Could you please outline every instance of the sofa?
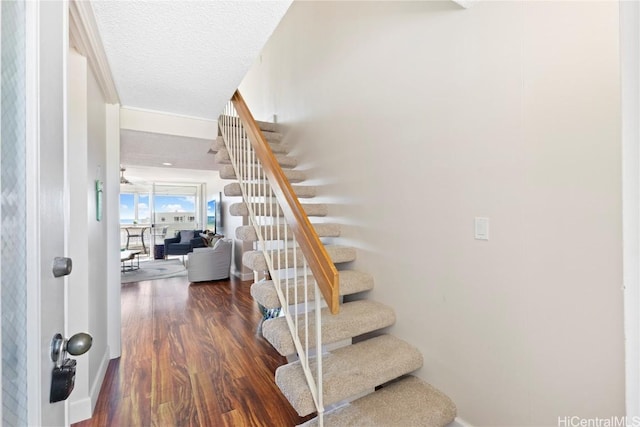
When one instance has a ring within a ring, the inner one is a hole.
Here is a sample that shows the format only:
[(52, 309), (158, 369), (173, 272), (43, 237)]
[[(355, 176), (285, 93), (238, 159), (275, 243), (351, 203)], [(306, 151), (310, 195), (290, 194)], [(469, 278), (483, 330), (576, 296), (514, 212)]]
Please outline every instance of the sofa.
[(219, 239), (213, 247), (196, 248), (188, 256), (188, 264), (187, 273), (189, 282), (197, 282), (219, 280), (229, 278), (230, 272), (232, 253), (232, 240)]
[(193, 251), (196, 248), (207, 247), (203, 239), (200, 235), (204, 231), (200, 230), (182, 230), (177, 232), (175, 237), (164, 239), (164, 253), (165, 257), (168, 255), (186, 255)]

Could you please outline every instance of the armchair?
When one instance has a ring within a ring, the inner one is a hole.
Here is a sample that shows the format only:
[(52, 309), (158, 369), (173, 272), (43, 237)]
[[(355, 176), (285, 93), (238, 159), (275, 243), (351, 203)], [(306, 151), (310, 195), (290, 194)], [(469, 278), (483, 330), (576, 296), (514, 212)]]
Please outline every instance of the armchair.
[(168, 238), (164, 239), (164, 245), (165, 255), (186, 255), (194, 250), (194, 248), (198, 248), (205, 247), (203, 240), (199, 235), (204, 231), (200, 230), (181, 230), (172, 238)]
[(189, 282), (194, 282), (218, 280), (225, 279), (230, 276), (230, 270), (232, 254), (232, 241), (228, 240), (219, 240), (214, 247), (196, 248), (188, 257), (188, 265), (187, 272)]

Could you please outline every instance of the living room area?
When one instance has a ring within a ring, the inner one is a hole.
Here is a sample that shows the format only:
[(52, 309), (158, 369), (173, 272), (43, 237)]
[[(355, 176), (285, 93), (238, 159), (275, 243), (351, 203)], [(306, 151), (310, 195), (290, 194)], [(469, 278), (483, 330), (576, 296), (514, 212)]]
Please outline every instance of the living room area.
[[(134, 165), (121, 165), (119, 206), (120, 216), (121, 283), (185, 275), (190, 255), (197, 249), (200, 257), (212, 257), (214, 252), (219, 253), (224, 246), (223, 255), (215, 257), (221, 270), (204, 275), (205, 279), (229, 277), (232, 243), (229, 238), (216, 249), (216, 243), (224, 238), (222, 227), (222, 196), (219, 175), (215, 170), (172, 168), (169, 162), (161, 167)], [(127, 153), (126, 138), (120, 152)], [(203, 270), (196, 260), (194, 266), (199, 271)], [(123, 154), (123, 160), (133, 161)], [(200, 264), (212, 265), (209, 261)]]
[[(231, 257), (233, 235), (225, 236), (223, 217), (223, 184), (214, 155), (209, 151), (217, 135), (217, 122), (123, 107), (120, 112), (120, 134), (119, 235), (121, 274), (121, 283), (186, 274), (190, 254), (207, 248), (212, 252), (216, 243), (224, 237), (230, 246), (225, 252), (225, 259)], [(226, 267), (226, 278), (235, 267)]]

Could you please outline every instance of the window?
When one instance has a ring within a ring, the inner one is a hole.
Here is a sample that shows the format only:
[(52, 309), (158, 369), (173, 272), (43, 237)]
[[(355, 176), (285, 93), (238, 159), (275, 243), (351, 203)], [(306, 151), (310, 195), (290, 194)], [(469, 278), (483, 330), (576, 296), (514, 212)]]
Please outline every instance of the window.
[(216, 217), (215, 219), (216, 211), (216, 200), (212, 200), (207, 203), (207, 226), (206, 228), (210, 230), (215, 230), (216, 228)]
[(132, 224), (135, 222), (137, 222), (135, 204), (135, 193), (120, 193), (120, 220), (121, 224)]
[(138, 223), (148, 224), (151, 222), (150, 207), (150, 199), (149, 194), (138, 194), (138, 201), (137, 206), (138, 216), (137, 214)]
[(140, 184), (133, 187), (129, 186), (121, 187), (120, 202), (120, 221), (122, 225), (133, 224), (168, 227), (169, 235), (177, 230), (190, 228), (197, 229), (203, 226), (206, 222), (200, 219), (204, 214), (204, 208), (199, 200), (199, 196), (203, 191), (202, 184), (193, 185), (185, 184), (157, 184)]

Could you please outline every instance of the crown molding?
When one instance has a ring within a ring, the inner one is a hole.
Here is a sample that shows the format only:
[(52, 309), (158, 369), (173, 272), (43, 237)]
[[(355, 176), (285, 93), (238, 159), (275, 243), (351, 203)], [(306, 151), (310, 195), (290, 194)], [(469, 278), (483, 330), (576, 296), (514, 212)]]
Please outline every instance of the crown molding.
[(103, 46), (91, 5), (90, 1), (74, 0), (69, 1), (69, 33), (70, 45), (76, 48), (82, 55), (86, 56), (90, 66), (93, 71), (107, 103), (112, 104), (119, 104), (120, 100)]
[(121, 111), (126, 110), (134, 112), (143, 113), (154, 114), (177, 118), (189, 120), (199, 121), (213, 124), (217, 126), (217, 120), (195, 116), (175, 113), (171, 112), (135, 107), (125, 105), (121, 106)]

